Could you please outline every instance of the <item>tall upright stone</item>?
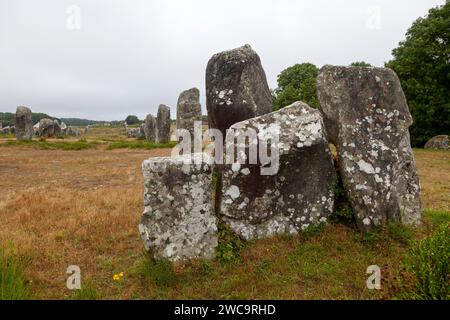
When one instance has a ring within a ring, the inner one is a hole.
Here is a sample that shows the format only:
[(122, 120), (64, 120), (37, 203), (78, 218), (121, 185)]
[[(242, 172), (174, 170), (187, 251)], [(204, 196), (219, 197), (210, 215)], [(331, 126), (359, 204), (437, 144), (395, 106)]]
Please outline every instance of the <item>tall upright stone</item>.
[(154, 116), (150, 114), (148, 114), (145, 119), (144, 124), (144, 129), (145, 137), (147, 141), (155, 141), (155, 135), (156, 125), (156, 121)]
[(33, 134), (32, 111), (28, 108), (23, 106), (19, 106), (16, 111), (15, 122), (15, 134), (17, 140), (32, 140)]
[(272, 111), (272, 96), (267, 81), (266, 76), (261, 64), (260, 58), (250, 45), (245, 46), (232, 50), (219, 53), (212, 56), (208, 63), (206, 71), (206, 102), (210, 127), (219, 129), (225, 138), (226, 131), (230, 126), (238, 122), (268, 113)]
[(352, 205), (356, 220), (360, 228), (367, 229), (383, 224), (390, 220), (400, 221), (406, 224), (416, 224), (421, 222), (422, 214), (419, 183), (415, 162), (410, 145), (409, 128), (413, 121), (398, 77), (392, 70), (383, 68), (344, 67), (324, 66), (317, 80), (318, 98), (329, 138), (335, 144), (338, 151), (338, 164), (343, 183)]
[(157, 117), (155, 134), (156, 138), (156, 143), (168, 143), (170, 140), (170, 127), (171, 123), (170, 114), (170, 109), (168, 106), (161, 104), (158, 109)]
[(194, 121), (202, 121), (202, 113), (200, 101), (200, 93), (197, 88), (193, 88), (182, 92), (179, 97), (177, 105), (177, 129), (185, 129), (190, 131), (192, 138), (194, 134)]
[[(297, 102), (278, 111), (237, 123), (230, 128), (229, 135), (234, 129), (237, 142), (234, 146), (238, 154), (245, 154), (244, 161), (229, 161), (223, 167), (223, 182), (221, 202), (222, 219), (229, 224), (232, 230), (240, 236), (247, 239), (270, 237), (279, 234), (296, 234), (311, 226), (326, 222), (333, 211), (334, 203), (334, 187), (337, 181), (332, 157), (328, 144), (320, 112), (301, 102)], [(261, 159), (261, 150), (265, 150), (268, 140), (276, 149), (269, 152), (274, 159)], [(259, 158), (256, 164), (251, 164), (252, 153)], [(273, 168), (267, 172), (262, 171), (267, 169)]]

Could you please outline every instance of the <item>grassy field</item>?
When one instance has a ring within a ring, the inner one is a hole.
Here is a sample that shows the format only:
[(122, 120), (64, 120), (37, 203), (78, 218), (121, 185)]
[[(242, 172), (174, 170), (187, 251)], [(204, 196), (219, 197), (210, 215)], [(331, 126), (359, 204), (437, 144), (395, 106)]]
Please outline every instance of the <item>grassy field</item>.
[[(125, 138), (121, 128), (94, 128), (89, 134), (76, 138), (19, 144), (0, 138), (0, 274), (15, 274), (17, 281), (3, 280), (1, 290), (18, 293), (4, 298), (99, 299), (178, 299), (182, 298), (267, 299), (367, 299), (392, 298), (392, 286), (412, 239), (425, 237), (441, 223), (450, 221), (450, 152), (415, 150), (422, 189), (422, 198), (426, 214), (425, 226), (415, 229), (407, 229), (392, 225), (366, 237), (351, 227), (333, 223), (323, 228), (295, 237), (281, 237), (242, 244), (240, 251), (229, 261), (196, 261), (172, 266), (164, 262), (154, 263), (144, 254), (137, 228), (143, 208), (143, 180), (140, 165), (145, 158), (171, 155), (168, 147), (136, 148), (137, 142)], [(374, 263), (382, 268), (382, 290), (366, 290), (366, 268)], [(66, 270), (69, 265), (80, 265), (82, 276), (82, 291), (71, 291), (66, 288)], [(89, 148), (54, 147), (57, 143), (74, 144), (79, 143), (88, 144)], [(51, 146), (40, 147), (40, 142)], [(113, 143), (121, 148), (112, 148)]]

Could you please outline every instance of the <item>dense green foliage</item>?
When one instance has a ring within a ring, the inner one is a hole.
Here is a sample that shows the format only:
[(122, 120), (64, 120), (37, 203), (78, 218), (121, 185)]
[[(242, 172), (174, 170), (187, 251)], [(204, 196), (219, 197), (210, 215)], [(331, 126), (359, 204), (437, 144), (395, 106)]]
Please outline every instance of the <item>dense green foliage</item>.
[(357, 67), (372, 67), (372, 65), (371, 64), (364, 61), (356, 61), (358, 62), (354, 62), (350, 64), (350, 66)]
[(297, 64), (282, 71), (278, 77), (278, 87), (275, 91), (274, 109), (277, 110), (298, 101), (303, 101), (315, 109), (319, 106), (316, 91), (316, 80), (319, 70), (314, 64), (308, 63), (303, 63), (301, 64)]
[(28, 298), (28, 283), (25, 276), (23, 262), (13, 251), (0, 248), (0, 300), (22, 300)]
[(428, 16), (416, 20), (406, 34), (406, 40), (399, 43), (399, 47), (393, 50), (393, 59), (385, 65), (393, 69), (399, 77), (409, 105), (414, 121), (411, 131), (411, 139), (413, 146), (423, 146), (427, 140), (436, 135), (443, 134), (450, 134), (450, 1), (447, 0), (445, 5), (430, 10)]
[(134, 115), (130, 115), (126, 117), (125, 121), (128, 125), (139, 124), (142, 122), (138, 119), (138, 117)]
[(104, 121), (98, 121), (85, 119), (73, 118), (61, 118), (60, 120), (66, 124), (66, 125), (75, 126), (83, 126), (99, 124), (103, 124), (106, 122)]

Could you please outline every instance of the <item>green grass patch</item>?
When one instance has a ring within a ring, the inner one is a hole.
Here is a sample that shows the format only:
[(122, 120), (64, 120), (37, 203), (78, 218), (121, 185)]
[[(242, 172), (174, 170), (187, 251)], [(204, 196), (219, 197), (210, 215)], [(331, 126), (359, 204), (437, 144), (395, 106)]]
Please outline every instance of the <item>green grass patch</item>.
[(0, 145), (1, 146), (11, 146), (30, 147), (41, 150), (82, 150), (94, 148), (101, 143), (94, 141), (89, 142), (85, 140), (81, 139), (77, 141), (54, 141), (50, 142), (43, 139), (37, 140), (39, 141), (34, 140), (30, 141), (8, 141)]
[(7, 139), (11, 138), (15, 138), (15, 134), (0, 134), (0, 138)]
[(83, 281), (82, 285), (80, 290), (74, 290), (73, 294), (70, 297), (71, 300), (97, 300), (100, 298), (98, 293), (96, 289), (95, 289), (90, 281)]
[(425, 217), (426, 220), (430, 221), (432, 225), (437, 226), (446, 223), (450, 223), (450, 212), (446, 211), (435, 210), (429, 209), (425, 209), (424, 213)]
[(174, 284), (176, 279), (176, 274), (172, 264), (169, 260), (165, 259), (154, 259), (148, 254), (144, 253), (142, 258), (138, 260), (136, 264), (131, 272), (131, 275), (138, 275), (144, 282), (148, 282), (159, 288), (166, 288)]
[(152, 142), (142, 140), (138, 140), (130, 141), (122, 140), (124, 141), (118, 141), (109, 143), (107, 150), (122, 149), (144, 149), (146, 150), (162, 148), (172, 148), (176, 146), (177, 142), (171, 142), (163, 144), (159, 144)]
[(24, 270), (24, 261), (15, 253), (11, 250), (8, 250), (0, 248), (0, 300), (24, 300), (29, 298), (28, 287), (28, 282), (25, 275)]

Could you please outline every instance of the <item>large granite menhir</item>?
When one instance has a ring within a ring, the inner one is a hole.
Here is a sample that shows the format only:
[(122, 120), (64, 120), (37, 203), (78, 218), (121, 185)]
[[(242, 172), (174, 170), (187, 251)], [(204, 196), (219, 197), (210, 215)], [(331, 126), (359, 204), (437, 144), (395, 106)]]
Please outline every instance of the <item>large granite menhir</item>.
[(145, 208), (139, 228), (146, 250), (152, 253), (155, 258), (166, 258), (173, 261), (195, 258), (205, 258), (210, 259), (215, 257), (215, 250), (218, 244), (216, 219), (212, 202), (211, 179), (211, 168), (207, 161), (203, 162), (201, 154), (194, 154), (192, 158), (188, 156), (183, 156), (160, 158), (151, 158), (143, 162), (144, 186), (145, 186), (144, 199)]
[[(237, 123), (230, 128), (229, 136), (234, 129), (238, 133), (235, 145), (239, 152), (244, 152), (246, 161), (223, 165), (223, 183), (221, 207), (222, 218), (240, 237), (248, 239), (269, 237), (278, 234), (295, 234), (309, 227), (326, 221), (333, 211), (334, 201), (334, 189), (337, 179), (320, 112), (301, 102), (297, 102), (278, 111)], [(279, 170), (262, 176), (261, 164), (269, 162), (259, 158), (257, 164), (249, 164), (251, 157), (249, 151), (256, 144), (259, 150), (268, 141), (275, 143), (279, 153)], [(257, 133), (258, 139), (248, 133), (252, 131)]]
[(224, 139), (226, 134), (226, 130), (232, 125), (238, 122), (268, 113), (272, 111), (272, 97), (260, 59), (256, 52), (248, 45), (232, 50), (223, 52), (216, 54), (209, 60), (206, 71), (206, 102), (210, 127), (218, 129), (222, 132)]
[(177, 129), (184, 129), (188, 130), (191, 134), (191, 141), (194, 135), (194, 121), (202, 121), (202, 116), (201, 105), (199, 101), (200, 97), (200, 93), (197, 88), (193, 88), (182, 92), (179, 97), (177, 104)]
[(329, 138), (336, 145), (338, 152), (338, 166), (346, 192), (350, 199), (358, 226), (363, 229), (368, 229), (385, 223), (390, 220), (411, 224), (420, 223), (422, 218), (419, 181), (411, 148), (408, 128), (412, 125), (412, 120), (404, 94), (397, 76), (391, 69), (378, 68), (324, 66), (317, 80), (318, 98)]
[(170, 114), (170, 109), (168, 106), (161, 104), (158, 109), (157, 115), (155, 135), (156, 141), (156, 143), (168, 143), (170, 140), (170, 127), (171, 123)]
[(144, 124), (144, 129), (145, 137), (147, 141), (155, 141), (155, 135), (156, 125), (156, 121), (154, 116), (150, 114), (148, 114), (145, 119)]
[(15, 134), (17, 140), (26, 140), (28, 141), (32, 139), (34, 133), (32, 119), (32, 111), (28, 108), (23, 106), (19, 106), (16, 111), (15, 122)]

